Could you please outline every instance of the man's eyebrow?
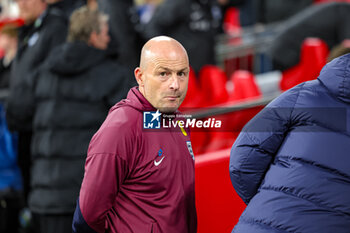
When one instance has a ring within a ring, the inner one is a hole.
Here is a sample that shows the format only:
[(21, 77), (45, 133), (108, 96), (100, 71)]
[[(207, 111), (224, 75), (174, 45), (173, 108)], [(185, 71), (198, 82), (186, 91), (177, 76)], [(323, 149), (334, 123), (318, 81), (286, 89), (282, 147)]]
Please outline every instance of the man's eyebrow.
[(168, 71), (172, 71), (172, 70), (166, 67), (159, 66), (161, 67), (157, 67), (157, 70), (163, 70)]
[(187, 67), (182, 69), (178, 70), (181, 72), (189, 72), (189, 68)]
[[(174, 70), (171, 69), (166, 67), (164, 67), (161, 66), (157, 68), (157, 70), (161, 70), (170, 71), (170, 72)], [(188, 69), (190, 68), (186, 67), (184, 68), (183, 68), (179, 70), (175, 71), (178, 72), (186, 72), (184, 71), (188, 72), (190, 70)]]

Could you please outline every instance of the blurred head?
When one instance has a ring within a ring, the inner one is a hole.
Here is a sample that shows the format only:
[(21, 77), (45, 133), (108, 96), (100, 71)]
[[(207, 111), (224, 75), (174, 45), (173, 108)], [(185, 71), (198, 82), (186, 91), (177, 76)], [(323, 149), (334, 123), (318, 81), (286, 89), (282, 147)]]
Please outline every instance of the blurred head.
[(57, 2), (64, 1), (62, 0), (46, 0), (44, 1), (48, 4), (53, 4)]
[(98, 9), (98, 5), (97, 0), (87, 0), (87, 3), (86, 3), (89, 9), (92, 10), (97, 10)]
[(28, 25), (32, 23), (43, 13), (47, 6), (45, 1), (43, 0), (15, 0), (18, 6), (19, 10), (19, 17), (23, 19), (24, 20), (26, 25)]
[(108, 32), (108, 16), (98, 11), (94, 10), (90, 10), (88, 7), (84, 6), (74, 11), (70, 18), (69, 28), (68, 33), (68, 41), (73, 42), (80, 41), (98, 49), (104, 50), (107, 49), (110, 38)]
[(348, 53), (350, 53), (350, 39), (345, 39), (339, 44), (332, 48), (328, 56), (327, 61), (328, 62), (329, 62), (338, 57), (344, 55)]
[(175, 112), (179, 107), (183, 101), (186, 95), (188, 84), (189, 71), (190, 71), (187, 53), (183, 46), (177, 41), (169, 37), (161, 36), (150, 39), (143, 47), (141, 53), (140, 66), (135, 69), (135, 77), (139, 85), (139, 90), (150, 103), (154, 107), (162, 112)]
[(4, 26), (3, 26), (0, 31), (0, 49), (4, 51), (5, 55), (5, 58), (9, 60), (9, 61), (12, 60), (16, 53), (17, 49), (18, 27), (17, 25), (9, 24)]

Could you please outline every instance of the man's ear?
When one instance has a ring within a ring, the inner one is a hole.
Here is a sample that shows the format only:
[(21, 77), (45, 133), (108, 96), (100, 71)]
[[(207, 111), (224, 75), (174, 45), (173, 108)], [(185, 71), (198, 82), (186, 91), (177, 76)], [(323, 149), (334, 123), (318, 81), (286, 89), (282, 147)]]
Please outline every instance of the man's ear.
[(137, 82), (139, 86), (139, 87), (143, 87), (144, 83), (144, 77), (142, 71), (140, 67), (137, 67), (134, 71), (134, 75)]

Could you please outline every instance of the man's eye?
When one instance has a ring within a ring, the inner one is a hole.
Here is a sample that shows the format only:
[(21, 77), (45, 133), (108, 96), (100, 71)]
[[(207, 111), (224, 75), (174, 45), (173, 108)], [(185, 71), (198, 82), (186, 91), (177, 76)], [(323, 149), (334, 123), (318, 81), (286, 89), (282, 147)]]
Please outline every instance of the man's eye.
[(160, 76), (166, 76), (168, 74), (165, 72), (160, 72)]
[(181, 71), (182, 72), (178, 72), (178, 76), (186, 76), (186, 73)]

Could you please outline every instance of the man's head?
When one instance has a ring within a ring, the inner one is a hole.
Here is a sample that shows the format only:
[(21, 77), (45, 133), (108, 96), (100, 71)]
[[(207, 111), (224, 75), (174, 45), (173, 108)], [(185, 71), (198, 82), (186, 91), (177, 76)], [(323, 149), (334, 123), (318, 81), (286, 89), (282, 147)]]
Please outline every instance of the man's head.
[(18, 6), (19, 10), (19, 17), (23, 19), (26, 25), (28, 25), (32, 23), (43, 13), (46, 8), (47, 5), (45, 1), (43, 0), (15, 0)]
[(45, 0), (47, 4), (53, 4), (59, 2), (64, 0)]
[(135, 77), (139, 85), (139, 90), (152, 105), (154, 107), (162, 112), (173, 112), (177, 110), (183, 101), (186, 95), (188, 85), (189, 69), (189, 61), (186, 50), (184, 48), (179, 42), (169, 37), (161, 36), (150, 39), (143, 47), (141, 53), (140, 66), (135, 69)]
[(18, 26), (14, 24), (10, 24), (3, 26), (0, 30), (0, 48), (4, 50), (5, 52), (6, 53), (12, 50), (17, 48), (18, 29)]
[(70, 18), (70, 21), (68, 33), (68, 41), (71, 42), (82, 41), (95, 48), (103, 50), (107, 49), (110, 38), (108, 32), (108, 16), (98, 11), (94, 10), (90, 10), (88, 7), (84, 6), (74, 11)]

